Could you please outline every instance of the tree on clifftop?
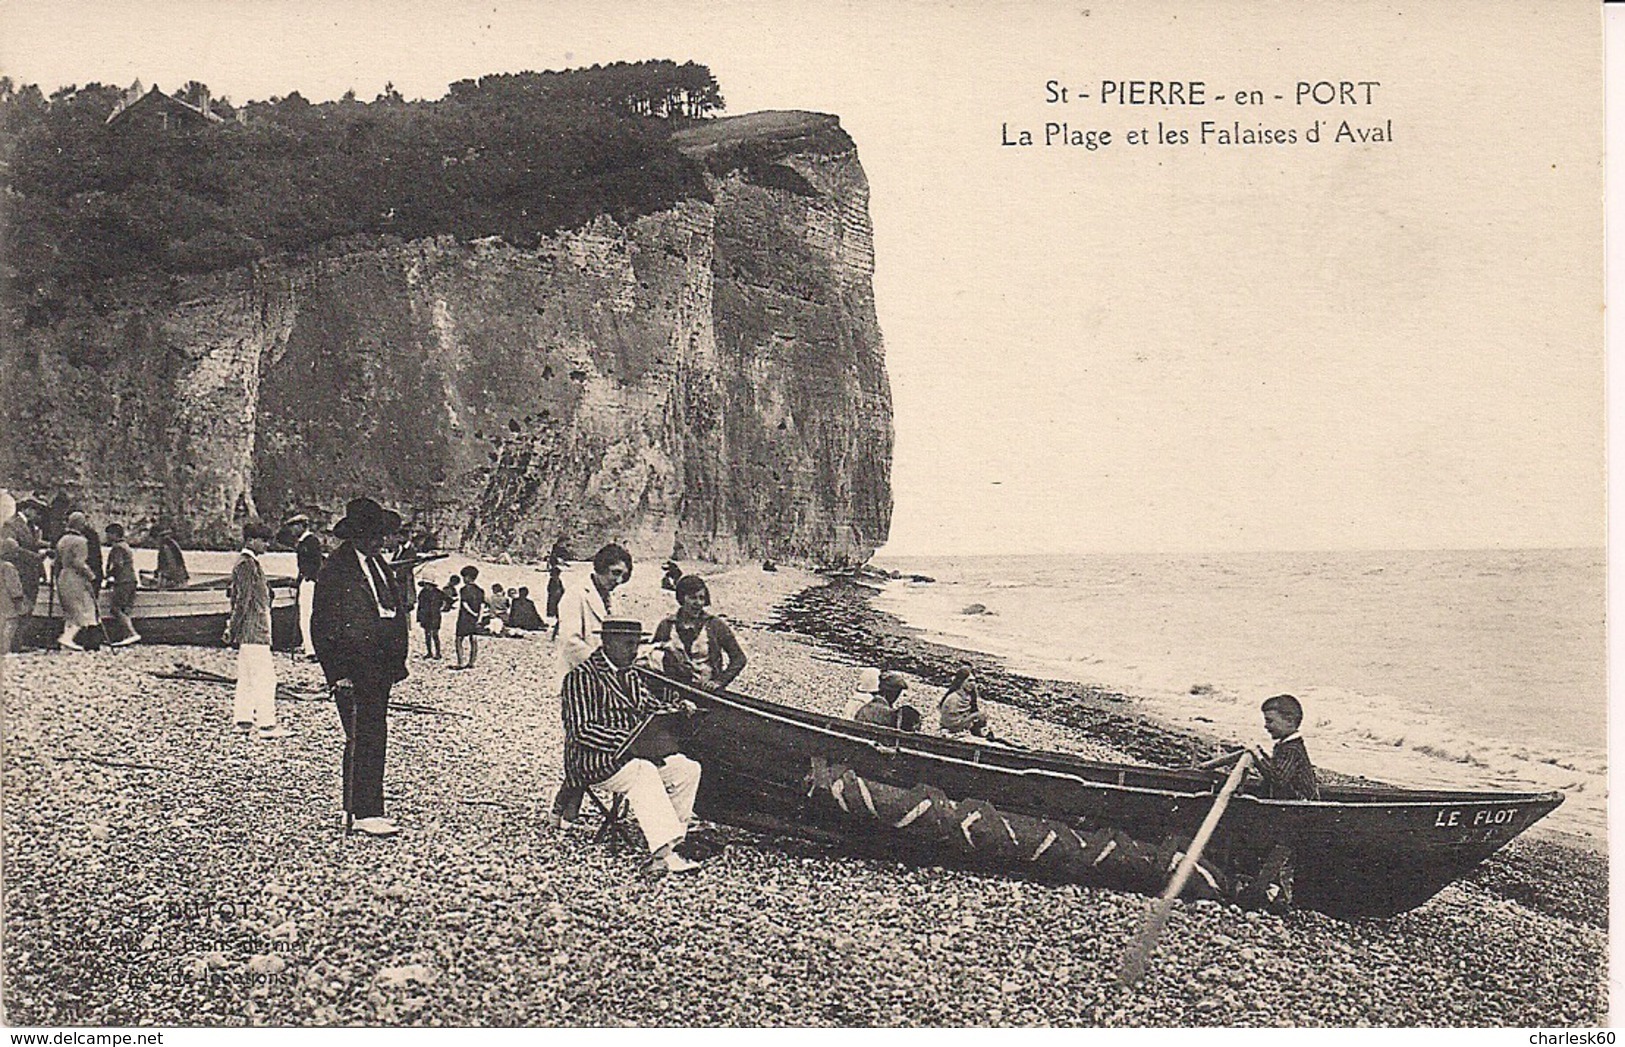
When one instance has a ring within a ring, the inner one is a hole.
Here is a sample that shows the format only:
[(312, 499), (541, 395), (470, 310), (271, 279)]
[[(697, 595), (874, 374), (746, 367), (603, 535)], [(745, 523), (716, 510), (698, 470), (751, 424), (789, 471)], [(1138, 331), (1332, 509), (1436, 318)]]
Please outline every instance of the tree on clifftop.
[(523, 72), (515, 74), (496, 74), (451, 84), (447, 100), (470, 104), (524, 105), (583, 104), (643, 117), (700, 119), (722, 110), (725, 104), (718, 84), (707, 67), (690, 61), (680, 65), (667, 59), (632, 63), (620, 62), (564, 72)]
[[(348, 236), (383, 235), (411, 239), (444, 234), (470, 240), (496, 235), (518, 246), (532, 246), (543, 236), (608, 215), (624, 221), (691, 199), (710, 199), (701, 167), (672, 143), (672, 122), (705, 116), (722, 107), (720, 89), (704, 65), (663, 61), (611, 65), (567, 72), (504, 74), (453, 84), (443, 100), (407, 102), (390, 84), (374, 103), (361, 104), (350, 91), (342, 101), (314, 105), (298, 92), (242, 105), (247, 124), (214, 124), (196, 133), (174, 134), (106, 123), (126, 92), (98, 84), (64, 87), (45, 99), (33, 84), (0, 92), (0, 191), (9, 212), (0, 302), (22, 311), (29, 323), (49, 323), (63, 315), (75, 296), (109, 296), (111, 281), (224, 269)], [(178, 92), (202, 101), (209, 89), (195, 81)], [(209, 101), (223, 117), (234, 109)]]

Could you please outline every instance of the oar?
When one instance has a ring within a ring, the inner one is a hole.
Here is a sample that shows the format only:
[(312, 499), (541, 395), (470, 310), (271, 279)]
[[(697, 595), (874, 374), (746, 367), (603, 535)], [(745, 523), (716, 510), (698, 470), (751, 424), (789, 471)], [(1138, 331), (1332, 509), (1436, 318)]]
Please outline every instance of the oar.
[(1192, 765), (1191, 769), (1208, 770), (1215, 769), (1235, 760), (1248, 751), (1244, 749), (1235, 749), (1200, 763)]
[(1252, 761), (1251, 753), (1244, 752), (1228, 776), (1163, 894), (1155, 903), (1150, 916), (1125, 955), (1118, 976), (1119, 983), (1126, 986), (1134, 985), (1143, 977), (1147, 964), (1176, 899), (1183, 889), (1235, 791)]

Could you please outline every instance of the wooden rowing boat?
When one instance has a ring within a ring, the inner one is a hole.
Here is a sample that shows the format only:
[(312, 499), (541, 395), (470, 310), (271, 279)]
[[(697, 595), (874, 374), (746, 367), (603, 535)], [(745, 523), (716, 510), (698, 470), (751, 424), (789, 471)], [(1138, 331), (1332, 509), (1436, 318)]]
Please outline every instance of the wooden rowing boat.
[[(675, 688), (703, 710), (686, 727), (682, 750), (704, 766), (696, 811), (709, 820), (842, 842), (895, 857), (984, 867), (1152, 891), (1160, 890), (1223, 783), (1223, 773), (1117, 764), (872, 726), (740, 695), (699, 691), (648, 672), (654, 684)], [(1463, 792), (1388, 788), (1327, 788), (1319, 801), (1271, 799), (1252, 781), (1235, 793), (1222, 823), (1203, 853), (1196, 894), (1263, 906), (1290, 904), (1343, 918), (1393, 915), (1421, 905), (1559, 805), (1562, 793)]]
[[(221, 646), (221, 636), (230, 615), (230, 603), (226, 593), (229, 576), (202, 579), (180, 589), (138, 589), (130, 616), (144, 643)], [(300, 645), (296, 578), (271, 578), (273, 648), (290, 649)], [(19, 632), (22, 644), (40, 647), (55, 646), (63, 628), (62, 611), (51, 586), (41, 586), (32, 615), (20, 622)], [(103, 590), (97, 599), (103, 621), (111, 620), (111, 591)]]

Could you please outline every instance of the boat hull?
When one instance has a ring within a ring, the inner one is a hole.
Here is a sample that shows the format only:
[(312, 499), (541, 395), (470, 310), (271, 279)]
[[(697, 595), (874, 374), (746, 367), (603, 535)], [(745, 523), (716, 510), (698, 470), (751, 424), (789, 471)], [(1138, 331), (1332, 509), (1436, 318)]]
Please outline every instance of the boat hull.
[[(1072, 756), (896, 731), (734, 695), (680, 688), (705, 712), (689, 722), (683, 750), (705, 767), (695, 810), (714, 821), (844, 840), (901, 857), (997, 867), (1042, 875), (1043, 863), (1015, 847), (966, 848), (954, 837), (913, 835), (879, 816), (865, 819), (839, 807), (816, 782), (818, 765), (851, 772), (849, 784), (860, 778), (868, 792), (932, 789), (961, 806), (974, 800), (1018, 827), (1030, 823), (1072, 830), (1075, 836), (1119, 829), (1152, 850), (1171, 855), (1192, 838), (1214, 800), (1222, 775), (1087, 761)], [(1292, 870), (1292, 904), (1343, 918), (1392, 915), (1415, 907), (1467, 872), (1562, 802), (1561, 793), (1480, 793), (1383, 789), (1329, 789), (1320, 801), (1272, 800), (1251, 784), (1235, 795), (1204, 856), (1233, 883), (1256, 881), (1283, 858)]]
[[(221, 636), (230, 616), (230, 603), (226, 593), (226, 579), (222, 578), (178, 589), (138, 589), (130, 616), (144, 643), (223, 647)], [(278, 650), (290, 649), (300, 646), (296, 582), (290, 579), (272, 579), (272, 647)], [(19, 633), (21, 644), (38, 647), (55, 647), (64, 627), (61, 609), (49, 587), (41, 587), (32, 615), (20, 622)], [(98, 605), (104, 622), (112, 618), (111, 593), (105, 590), (99, 594)]]

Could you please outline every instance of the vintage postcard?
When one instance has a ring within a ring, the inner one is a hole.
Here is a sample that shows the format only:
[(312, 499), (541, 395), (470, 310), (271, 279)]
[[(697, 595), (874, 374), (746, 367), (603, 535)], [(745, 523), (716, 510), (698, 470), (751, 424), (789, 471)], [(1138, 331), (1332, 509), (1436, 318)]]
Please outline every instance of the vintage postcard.
[(1585, 1033), (1608, 1024), (1609, 877), (1604, 348), (1604, 16), (1599, 4), (971, 2), (180, 2), (0, 3), (0, 528), (4, 1022), (47, 1037), (116, 1026), (139, 1038), (196, 1027), (682, 1027), (1511, 1028)]

